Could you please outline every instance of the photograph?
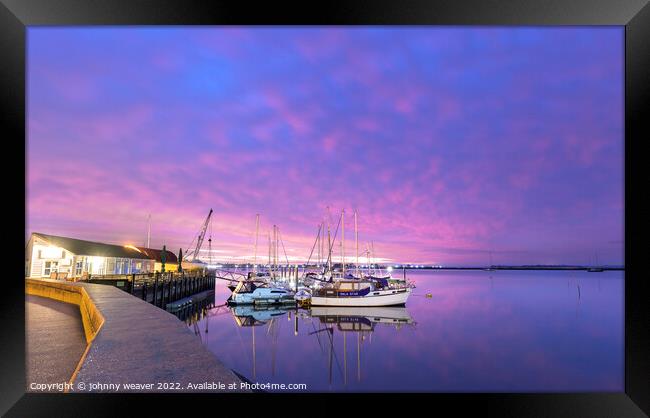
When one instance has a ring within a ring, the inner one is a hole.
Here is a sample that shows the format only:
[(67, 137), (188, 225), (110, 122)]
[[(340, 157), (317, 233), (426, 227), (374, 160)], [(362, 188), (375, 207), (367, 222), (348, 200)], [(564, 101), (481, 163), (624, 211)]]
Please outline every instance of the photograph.
[(25, 74), (25, 392), (30, 393), (570, 393), (581, 392), (620, 393), (625, 391), (625, 26), (49, 26), (26, 27)]

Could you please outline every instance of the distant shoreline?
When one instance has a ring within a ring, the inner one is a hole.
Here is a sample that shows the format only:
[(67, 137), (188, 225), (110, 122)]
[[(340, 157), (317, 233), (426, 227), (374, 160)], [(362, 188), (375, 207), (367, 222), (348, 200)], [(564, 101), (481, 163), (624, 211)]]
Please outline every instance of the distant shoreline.
[(489, 267), (484, 267), (400, 267), (400, 269), (404, 268), (408, 270), (486, 270), (490, 271), (503, 270), (557, 270), (564, 271), (568, 270), (573, 271), (588, 271), (594, 269), (605, 271), (624, 271), (625, 267), (595, 267), (573, 266), (495, 266)]
[[(374, 265), (371, 269), (379, 268), (384, 269), (391, 266), (395, 270), (481, 270), (485, 271), (508, 270), (533, 270), (547, 271), (551, 270), (566, 271), (587, 271), (591, 270), (595, 272), (604, 271), (625, 271), (625, 266), (563, 266), (541, 265), (503, 266), (487, 266), (481, 267), (459, 266), (422, 266), (384, 265)], [(251, 266), (246, 264), (222, 264), (220, 268), (238, 268)], [(305, 267), (305, 264), (297, 264), (301, 267)], [(359, 268), (362, 270), (368, 268), (364, 266)], [(315, 268), (315, 265), (310, 265), (309, 267)], [(348, 265), (349, 268), (353, 268), (352, 265)], [(334, 267), (341, 267), (339, 265)]]

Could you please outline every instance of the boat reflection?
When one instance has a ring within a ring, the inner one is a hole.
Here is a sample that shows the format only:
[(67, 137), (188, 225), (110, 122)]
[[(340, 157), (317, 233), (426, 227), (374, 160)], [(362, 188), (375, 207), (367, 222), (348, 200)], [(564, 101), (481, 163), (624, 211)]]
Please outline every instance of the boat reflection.
[[(343, 384), (348, 385), (348, 364), (349, 360), (356, 364), (356, 381), (362, 382), (362, 355), (363, 347), (372, 343), (372, 334), (383, 328), (383, 332), (395, 331), (405, 326), (415, 326), (416, 324), (406, 307), (313, 307), (309, 309), (291, 308), (280, 306), (266, 306), (244, 305), (234, 306), (220, 305), (191, 316), (190, 320), (205, 321), (205, 332), (207, 333), (209, 320), (222, 315), (232, 316), (236, 329), (250, 328), (248, 355), (250, 362), (249, 377), (256, 382), (260, 370), (260, 359), (264, 364), (269, 359), (270, 373), (269, 378), (273, 379), (276, 375), (276, 367), (286, 361), (286, 350), (281, 348), (289, 343), (293, 350), (297, 349), (320, 352), (325, 363), (319, 366), (317, 362), (313, 364), (315, 370), (323, 366), (327, 368), (328, 382), (331, 389), (335, 379)], [(193, 322), (196, 334), (200, 335), (198, 322)], [(240, 339), (247, 333), (238, 334)], [(290, 323), (288, 330), (284, 322)]]
[(284, 316), (290, 311), (294, 311), (297, 309), (292, 309), (282, 308), (281, 306), (275, 307), (271, 307), (269, 306), (260, 308), (253, 305), (243, 305), (239, 306), (234, 306), (230, 308), (234, 319), (237, 325), (241, 327), (261, 326), (276, 318)]
[(335, 324), (340, 332), (356, 331), (373, 331), (376, 324), (387, 324), (399, 326), (406, 324), (414, 324), (414, 321), (405, 307), (312, 307), (309, 315), (313, 318), (318, 318), (322, 324)]
[[(322, 350), (323, 346), (319, 336), (322, 332), (326, 333), (328, 345), (328, 379), (331, 388), (332, 382), (332, 368), (334, 359), (343, 377), (343, 382), (346, 387), (348, 382), (347, 340), (348, 334), (352, 333), (356, 334), (356, 355), (357, 381), (361, 382), (361, 346), (365, 341), (372, 342), (372, 334), (378, 324), (393, 326), (398, 330), (405, 325), (415, 326), (415, 322), (410, 315), (406, 307), (311, 307), (310, 312), (310, 317), (319, 319), (319, 329), (309, 333), (318, 337)], [(343, 335), (343, 371), (341, 369), (335, 347), (334, 340), (335, 328)]]
[[(272, 376), (275, 376), (276, 363), (277, 343), (279, 332), (279, 321), (275, 320), (287, 315), (291, 321), (291, 312), (297, 310), (281, 306), (264, 306), (262, 307), (253, 305), (230, 306), (230, 311), (238, 327), (251, 327), (252, 355), (252, 377), (254, 381), (257, 377), (257, 356), (255, 328), (261, 326), (268, 324), (267, 335), (270, 333), (272, 340), (271, 349), (272, 353)], [(294, 314), (295, 327), (297, 333), (297, 326), (298, 316)]]

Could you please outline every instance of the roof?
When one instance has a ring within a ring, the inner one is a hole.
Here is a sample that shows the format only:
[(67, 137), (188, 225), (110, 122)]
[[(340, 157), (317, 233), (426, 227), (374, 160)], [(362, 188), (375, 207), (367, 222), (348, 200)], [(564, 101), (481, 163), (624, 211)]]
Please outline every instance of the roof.
[[(148, 248), (142, 247), (137, 247), (140, 251), (147, 255), (149, 258), (153, 259), (158, 262), (162, 262), (161, 257), (162, 250)], [(166, 264), (171, 264), (178, 263), (178, 259), (177, 255), (170, 251), (166, 249)]]
[(40, 233), (35, 233), (31, 234), (40, 238), (51, 244), (65, 249), (77, 255), (95, 256), (140, 259), (154, 259), (147, 254), (132, 247), (95, 242), (66, 237), (57, 236)]

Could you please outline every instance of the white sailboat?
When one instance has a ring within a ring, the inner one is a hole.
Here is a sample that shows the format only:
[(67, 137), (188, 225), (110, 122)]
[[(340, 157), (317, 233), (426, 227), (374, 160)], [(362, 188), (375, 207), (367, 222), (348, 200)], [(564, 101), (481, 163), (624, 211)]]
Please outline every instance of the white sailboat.
[[(372, 277), (356, 278), (350, 274), (349, 278), (346, 274), (344, 234), (344, 210), (341, 214), (341, 269), (339, 277), (331, 267), (332, 245), (329, 245), (329, 251), (328, 262), (329, 270), (324, 276), (329, 282), (318, 288), (312, 289), (310, 298), (303, 298), (312, 306), (346, 306), (350, 307), (377, 306), (397, 306), (405, 304), (413, 288), (405, 282), (390, 280), (390, 277)], [(356, 210), (355, 212), (355, 239), (358, 259), (358, 237), (356, 229)], [(358, 261), (356, 270), (358, 271)]]
[(321, 288), (312, 292), (310, 303), (313, 306), (347, 306), (351, 307), (376, 306), (396, 306), (405, 305), (412, 291), (411, 286), (401, 286), (384, 284), (382, 280), (338, 280), (330, 286)]

